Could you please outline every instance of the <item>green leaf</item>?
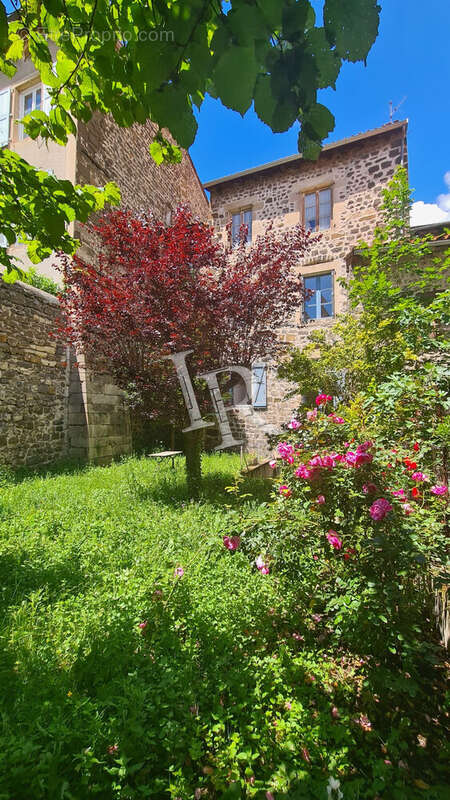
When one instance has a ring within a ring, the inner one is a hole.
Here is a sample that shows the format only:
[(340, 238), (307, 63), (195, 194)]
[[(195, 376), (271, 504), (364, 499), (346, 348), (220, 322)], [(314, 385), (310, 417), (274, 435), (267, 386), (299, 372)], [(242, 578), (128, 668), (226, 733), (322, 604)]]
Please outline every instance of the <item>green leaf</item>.
[(270, 33), (270, 29), (264, 16), (257, 5), (244, 5), (231, 11), (227, 17), (231, 31), (233, 32), (235, 38), (242, 44), (247, 44), (251, 43), (256, 39), (266, 39)]
[(312, 13), (314, 21), (315, 16), (312, 8), (308, 0), (302, 0), (302, 2), (298, 2), (292, 5), (284, 5), (283, 12), (283, 35), (287, 38), (298, 38), (301, 33), (303, 35), (308, 18)]
[(5, 52), (8, 46), (8, 25), (6, 9), (2, 2), (0, 5), (0, 51)]
[(309, 129), (305, 132), (313, 138), (316, 138), (321, 140), (327, 137), (334, 128), (335, 124), (335, 119), (333, 114), (326, 107), (319, 103), (315, 103), (304, 115), (304, 125)]
[(314, 161), (317, 160), (320, 155), (322, 148), (320, 142), (311, 139), (301, 130), (298, 137), (298, 149), (299, 151), (305, 159)]
[(187, 95), (183, 88), (173, 85), (168, 85), (161, 90), (151, 94), (150, 99), (150, 104), (152, 112), (152, 117), (157, 121), (161, 128), (167, 127), (181, 147), (188, 148), (194, 140), (197, 128), (197, 122), (195, 118)]
[(121, 196), (120, 188), (113, 182), (108, 182), (103, 189), (105, 202), (106, 202), (112, 205), (116, 205), (120, 204)]
[(314, 28), (308, 32), (306, 39), (306, 50), (310, 55), (316, 68), (317, 76), (317, 88), (325, 88), (329, 86), (335, 87), (335, 83), (339, 74), (342, 62), (341, 59), (335, 50), (331, 49), (324, 28)]
[(218, 96), (227, 107), (237, 111), (243, 115), (251, 105), (258, 68), (254, 48), (246, 47), (231, 46), (220, 58), (216, 66), (213, 77)]
[(291, 92), (284, 100), (277, 101), (272, 92), (270, 76), (259, 75), (255, 86), (254, 101), (255, 110), (259, 118), (271, 128), (273, 132), (282, 132), (288, 130), (298, 117), (298, 101), (295, 95)]
[(272, 30), (274, 31), (281, 26), (283, 5), (279, 0), (258, 0), (258, 5)]
[(354, 62), (365, 59), (378, 34), (379, 18), (381, 7), (377, 4), (377, 0), (326, 0), (323, 13), (325, 28), (329, 41), (334, 44), (339, 55), (346, 60)]

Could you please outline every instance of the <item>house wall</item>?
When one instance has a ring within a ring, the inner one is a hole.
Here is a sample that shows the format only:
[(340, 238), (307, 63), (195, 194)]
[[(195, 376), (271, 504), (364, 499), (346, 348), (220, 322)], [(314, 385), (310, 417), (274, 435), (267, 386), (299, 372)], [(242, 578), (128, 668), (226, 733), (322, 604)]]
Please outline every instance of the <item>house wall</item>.
[[(183, 150), (182, 163), (157, 166), (149, 154), (149, 146), (158, 128), (151, 121), (126, 128), (119, 127), (111, 117), (96, 112), (88, 123), (77, 122), (77, 137), (70, 136), (65, 146), (21, 136), (18, 121), (21, 115), (20, 100), (21, 93), (40, 84), (39, 75), (30, 58), (19, 63), (16, 74), (12, 79), (0, 74), (0, 91), (9, 87), (11, 92), (9, 148), (39, 169), (53, 172), (56, 177), (69, 180), (73, 183), (89, 183), (100, 187), (109, 181), (115, 181), (121, 190), (123, 207), (137, 213), (152, 211), (158, 218), (166, 220), (169, 213), (181, 204), (188, 204), (195, 215), (206, 221), (210, 219), (209, 204), (189, 155)], [(71, 223), (68, 231), (81, 241), (80, 256), (92, 257), (98, 249), (97, 240), (91, 226), (98, 221), (98, 214), (85, 225)], [(38, 271), (61, 285), (61, 275), (55, 267), (55, 255), (35, 266)], [(16, 244), (9, 248), (9, 252), (20, 260), (20, 266), (25, 270), (32, 266), (26, 252), (26, 245)]]
[[(194, 214), (205, 221), (210, 221), (211, 216), (208, 202), (188, 152), (182, 151), (182, 163), (157, 165), (150, 156), (149, 147), (158, 127), (149, 121), (142, 125), (137, 123), (129, 128), (120, 128), (110, 117), (96, 113), (88, 123), (78, 123), (76, 163), (76, 182), (103, 185), (108, 181), (115, 181), (121, 190), (121, 207), (137, 214), (152, 211), (160, 220), (169, 221), (171, 213), (181, 204), (188, 204)], [(97, 214), (85, 225), (76, 224), (76, 234), (82, 243), (79, 253), (82, 257), (90, 257), (98, 251), (98, 241), (92, 227), (99, 218)]]
[[(299, 261), (297, 269), (304, 276), (332, 272), (334, 276), (334, 315), (348, 311), (347, 297), (337, 280), (349, 276), (348, 256), (360, 239), (371, 240), (375, 226), (380, 220), (380, 208), (383, 190), (393, 175), (397, 165), (406, 162), (405, 128), (397, 125), (386, 125), (380, 134), (323, 151), (317, 162), (306, 161), (300, 158), (271, 168), (213, 185), (209, 185), (214, 224), (220, 237), (225, 241), (228, 234), (226, 228), (232, 214), (242, 208), (251, 207), (253, 240), (271, 223), (278, 234), (302, 221), (303, 199), (304, 194), (321, 188), (332, 187), (333, 207), (331, 227), (321, 233), (321, 239), (313, 244), (306, 257)], [(267, 378), (267, 409), (254, 409), (251, 415), (233, 414), (233, 426), (245, 434), (248, 448), (262, 455), (268, 453), (266, 432), (274, 433), (287, 420), (302, 398), (284, 399), (287, 391), (292, 387), (277, 378), (275, 365), (270, 365)], [(302, 347), (307, 343), (309, 334), (316, 329), (328, 330), (334, 323), (334, 317), (305, 322), (302, 309), (298, 307), (287, 325), (280, 329), (279, 334), (282, 341), (291, 346)]]

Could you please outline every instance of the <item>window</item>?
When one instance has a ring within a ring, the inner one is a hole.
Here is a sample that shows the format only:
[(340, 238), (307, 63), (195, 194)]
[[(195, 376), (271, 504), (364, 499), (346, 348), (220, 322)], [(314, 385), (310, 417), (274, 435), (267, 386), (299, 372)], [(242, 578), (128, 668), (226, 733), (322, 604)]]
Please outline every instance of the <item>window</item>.
[(304, 195), (304, 225), (306, 229), (312, 231), (329, 229), (331, 224), (332, 208), (332, 196), (331, 187), (310, 193)]
[(254, 408), (267, 408), (267, 368), (265, 364), (255, 363), (252, 367), (252, 404)]
[(318, 319), (334, 316), (333, 305), (333, 273), (330, 272), (315, 276), (305, 277), (304, 279), (305, 289), (312, 290), (313, 294), (305, 300), (305, 315), (306, 319)]
[(249, 243), (252, 241), (252, 209), (247, 208), (232, 214), (232, 246), (234, 247), (239, 244), (240, 236), (240, 230), (242, 225), (247, 226), (247, 231), (246, 242)]
[[(19, 99), (19, 115), (21, 119), (35, 110), (42, 110), (48, 114), (51, 109), (51, 99), (47, 87), (40, 84), (38, 84), (30, 88), (21, 92)], [(27, 136), (22, 125), (19, 125), (19, 138), (23, 140)]]

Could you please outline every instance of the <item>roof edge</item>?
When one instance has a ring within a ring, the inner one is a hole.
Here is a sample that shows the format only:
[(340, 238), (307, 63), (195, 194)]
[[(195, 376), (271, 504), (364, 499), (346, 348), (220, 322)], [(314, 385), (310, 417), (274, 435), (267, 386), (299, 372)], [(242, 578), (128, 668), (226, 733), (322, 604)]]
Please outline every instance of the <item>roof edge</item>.
[[(270, 162), (209, 181), (203, 183), (204, 189), (209, 189), (221, 184), (254, 174), (268, 170), (297, 161), (303, 160), (303, 155), (299, 153)], [(353, 144), (367, 139), (403, 128), (407, 129), (408, 119), (391, 123), (387, 123), (379, 128), (373, 129), (324, 145), (321, 152), (324, 152)]]

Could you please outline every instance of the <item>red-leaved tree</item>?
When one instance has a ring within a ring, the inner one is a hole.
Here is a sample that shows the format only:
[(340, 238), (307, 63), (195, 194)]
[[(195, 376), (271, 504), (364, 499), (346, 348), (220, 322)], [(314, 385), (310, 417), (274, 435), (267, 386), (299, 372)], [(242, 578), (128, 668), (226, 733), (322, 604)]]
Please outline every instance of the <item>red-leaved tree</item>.
[[(241, 243), (235, 248), (224, 246), (216, 238), (212, 227), (197, 220), (185, 208), (176, 211), (172, 225), (167, 226), (150, 216), (136, 218), (123, 211), (117, 211), (104, 218), (96, 228), (102, 247), (97, 264), (87, 264), (78, 257), (64, 260), (63, 267), (66, 288), (61, 300), (64, 317), (62, 329), (70, 341), (92, 361), (101, 360), (116, 381), (148, 417), (183, 427), (188, 418), (173, 363), (163, 358), (168, 354), (193, 349), (189, 364), (193, 375), (227, 365), (250, 366), (257, 359), (279, 357), (283, 347), (278, 336), (279, 328), (288, 322), (304, 298), (303, 283), (295, 267), (309, 246), (312, 237), (299, 225), (277, 236), (270, 228), (251, 245), (245, 244), (245, 228), (241, 232)], [(194, 380), (200, 410), (211, 413), (210, 398), (202, 385)], [(199, 459), (191, 454), (186, 463), (192, 475), (198, 469)], [(186, 437), (192, 446), (195, 437)]]

